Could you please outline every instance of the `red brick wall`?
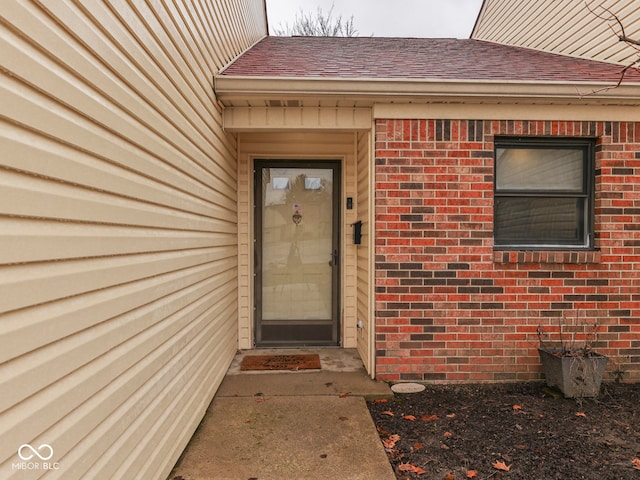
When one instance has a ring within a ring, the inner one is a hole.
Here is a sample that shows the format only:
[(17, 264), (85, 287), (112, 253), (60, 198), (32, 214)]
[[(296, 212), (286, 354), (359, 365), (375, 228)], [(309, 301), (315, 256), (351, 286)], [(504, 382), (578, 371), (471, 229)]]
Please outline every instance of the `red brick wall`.
[[(640, 123), (606, 122), (409, 120), (377, 120), (376, 125), (376, 323), (377, 375), (379, 379), (450, 382), (515, 381), (542, 378), (537, 351), (537, 326), (552, 331), (560, 322), (575, 323), (576, 311), (582, 320), (598, 324), (597, 350), (611, 356), (609, 379), (616, 368), (624, 372), (625, 380), (640, 380)], [(596, 137), (596, 252), (505, 252), (492, 250), (494, 135), (583, 136)]]

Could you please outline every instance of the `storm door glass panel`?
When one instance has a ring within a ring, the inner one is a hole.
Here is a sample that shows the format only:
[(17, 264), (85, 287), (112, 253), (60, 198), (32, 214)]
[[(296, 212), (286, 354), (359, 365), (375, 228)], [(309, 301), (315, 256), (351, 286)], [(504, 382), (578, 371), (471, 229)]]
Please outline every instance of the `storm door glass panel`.
[(259, 289), (258, 320), (258, 343), (330, 343), (336, 340), (337, 325), (335, 292), (334, 288), (337, 257), (334, 211), (334, 170), (330, 168), (306, 168), (286, 166), (261, 168), (261, 230), (260, 241), (256, 248), (260, 249), (259, 280), (255, 286)]

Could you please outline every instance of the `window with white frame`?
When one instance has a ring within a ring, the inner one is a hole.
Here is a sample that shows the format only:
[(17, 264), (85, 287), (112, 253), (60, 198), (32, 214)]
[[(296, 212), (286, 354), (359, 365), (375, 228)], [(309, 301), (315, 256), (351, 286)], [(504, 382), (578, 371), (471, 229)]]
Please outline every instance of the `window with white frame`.
[(590, 139), (562, 138), (504, 138), (495, 139), (494, 247), (500, 249), (512, 248), (516, 249), (533, 248), (538, 249), (593, 248), (594, 141)]

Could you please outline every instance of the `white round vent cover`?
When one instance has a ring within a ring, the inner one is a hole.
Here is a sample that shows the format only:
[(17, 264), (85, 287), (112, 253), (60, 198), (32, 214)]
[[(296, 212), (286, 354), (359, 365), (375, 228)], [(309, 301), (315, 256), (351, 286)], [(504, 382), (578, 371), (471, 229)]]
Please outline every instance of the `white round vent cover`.
[(391, 386), (391, 390), (395, 393), (416, 393), (424, 391), (426, 387), (424, 385), (416, 383), (397, 383)]

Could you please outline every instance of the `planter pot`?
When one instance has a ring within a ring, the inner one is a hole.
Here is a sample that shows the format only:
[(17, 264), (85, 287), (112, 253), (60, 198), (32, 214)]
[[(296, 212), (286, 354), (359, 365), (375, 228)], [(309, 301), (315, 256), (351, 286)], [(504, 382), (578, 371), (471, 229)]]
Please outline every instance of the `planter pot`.
[(604, 355), (595, 354), (588, 356), (560, 356), (560, 350), (548, 350), (538, 349), (547, 385), (560, 389), (565, 396), (570, 398), (589, 397), (596, 397), (599, 393), (602, 379), (608, 359)]

